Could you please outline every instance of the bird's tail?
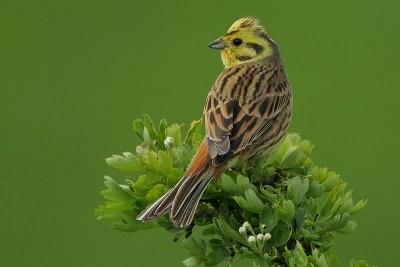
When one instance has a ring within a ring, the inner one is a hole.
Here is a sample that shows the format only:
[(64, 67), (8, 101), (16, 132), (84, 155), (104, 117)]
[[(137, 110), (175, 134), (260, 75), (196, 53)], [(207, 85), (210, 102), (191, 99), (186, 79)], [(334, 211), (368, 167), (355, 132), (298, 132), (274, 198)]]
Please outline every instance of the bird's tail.
[(189, 225), (192, 220), (198, 204), (207, 186), (214, 176), (214, 169), (211, 164), (206, 143), (204, 140), (192, 161), (188, 170), (185, 175), (177, 184), (154, 203), (147, 208), (138, 215), (137, 220), (146, 221), (158, 218), (170, 210), (170, 218), (175, 226), (182, 227)]
[(194, 215), (198, 204), (207, 186), (213, 178), (213, 171), (209, 166), (207, 169), (195, 176), (190, 176), (184, 177), (184, 182), (180, 186), (175, 196), (171, 209), (170, 218), (174, 225), (179, 227), (183, 227), (189, 225), (192, 221)]

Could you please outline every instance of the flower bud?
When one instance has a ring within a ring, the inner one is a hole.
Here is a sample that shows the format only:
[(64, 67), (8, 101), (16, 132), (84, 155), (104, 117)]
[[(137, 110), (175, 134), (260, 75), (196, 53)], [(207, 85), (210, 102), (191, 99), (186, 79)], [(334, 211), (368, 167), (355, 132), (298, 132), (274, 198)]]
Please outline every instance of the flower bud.
[(252, 228), (250, 224), (250, 222), (249, 224), (246, 220), (246, 222), (244, 222), (242, 226), (246, 228), (247, 229), (251, 229)]
[(136, 148), (136, 153), (139, 154), (143, 154), (147, 152), (148, 151), (148, 147), (147, 144), (141, 144), (143, 145), (138, 145)]
[(248, 241), (250, 244), (254, 244), (256, 242), (256, 238), (253, 236), (249, 236), (248, 239)]
[(262, 239), (263, 241), (264, 235), (261, 233), (257, 235), (257, 239), (261, 241)]
[(270, 238), (271, 240), (271, 234), (270, 233), (266, 233), (263, 238), (264, 243), (265, 242), (269, 240)]
[(247, 233), (247, 231), (245, 227), (243, 226), (242, 225), (239, 229), (239, 233), (242, 235), (246, 235)]
[(174, 142), (174, 138), (167, 136), (164, 141), (164, 144), (166, 148), (171, 148), (173, 146)]

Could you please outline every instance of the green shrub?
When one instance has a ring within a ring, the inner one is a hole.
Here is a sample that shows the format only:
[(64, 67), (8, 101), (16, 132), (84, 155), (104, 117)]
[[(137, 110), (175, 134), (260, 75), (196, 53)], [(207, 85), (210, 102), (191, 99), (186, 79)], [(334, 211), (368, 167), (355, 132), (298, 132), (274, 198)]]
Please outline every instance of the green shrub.
[[(156, 227), (162, 227), (174, 234), (177, 241), (184, 234), (183, 244), (191, 256), (182, 262), (187, 266), (230, 266), (235, 262), (243, 258), (251, 258), (254, 266), (340, 266), (339, 260), (331, 248), (335, 238), (335, 233), (348, 234), (355, 230), (357, 224), (351, 216), (365, 207), (367, 201), (363, 200), (353, 203), (352, 192), (338, 174), (316, 165), (311, 158), (313, 146), (309, 141), (301, 139), (298, 134), (288, 134), (275, 152), (268, 158), (261, 158), (226, 171), (219, 180), (209, 185), (199, 205), (192, 225), (185, 229), (176, 228), (170, 223), (167, 215), (157, 220), (144, 223), (136, 220), (136, 216), (149, 204), (153, 202), (180, 180), (204, 136), (202, 120), (193, 121), (185, 137), (181, 136), (181, 125), (168, 123), (163, 119), (157, 128), (146, 114), (143, 119), (135, 120), (133, 124), (134, 133), (142, 140), (135, 153), (126, 152), (106, 159), (106, 163), (112, 167), (131, 174), (122, 186), (110, 177), (105, 177), (106, 188), (102, 193), (106, 202), (95, 210), (97, 218), (111, 220), (113, 229), (130, 232)], [(353, 260), (349, 266), (368, 266), (367, 262)], [(192, 230), (196, 230), (199, 234), (192, 236)]]

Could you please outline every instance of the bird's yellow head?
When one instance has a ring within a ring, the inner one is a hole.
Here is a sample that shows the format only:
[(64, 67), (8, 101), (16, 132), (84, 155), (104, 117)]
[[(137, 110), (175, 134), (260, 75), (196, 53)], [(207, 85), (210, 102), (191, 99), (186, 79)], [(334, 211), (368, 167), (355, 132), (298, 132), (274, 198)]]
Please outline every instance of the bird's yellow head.
[(208, 45), (211, 48), (217, 49), (221, 51), (221, 56), (225, 69), (239, 64), (253, 62), (268, 58), (278, 53), (278, 49), (276, 44), (273, 40), (269, 38), (265, 29), (260, 23), (258, 19), (251, 17), (245, 17), (234, 22), (225, 35), (219, 38)]

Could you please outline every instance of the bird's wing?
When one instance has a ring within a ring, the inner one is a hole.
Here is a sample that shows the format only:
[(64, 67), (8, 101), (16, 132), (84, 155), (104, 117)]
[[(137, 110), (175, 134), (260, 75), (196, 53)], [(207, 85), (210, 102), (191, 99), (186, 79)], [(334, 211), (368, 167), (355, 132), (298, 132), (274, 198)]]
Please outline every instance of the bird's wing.
[(237, 66), (226, 70), (219, 76), (207, 98), (204, 109), (206, 129), (206, 135), (209, 155), (215, 165), (219, 165), (225, 162), (233, 155), (241, 151), (247, 147), (257, 138), (267, 132), (281, 112), (291, 102), (291, 90), (284, 71), (282, 65), (268, 65), (260, 63), (256, 64), (246, 64)]

